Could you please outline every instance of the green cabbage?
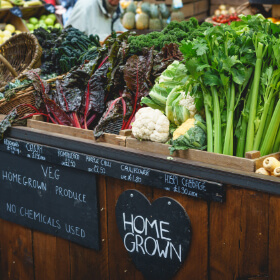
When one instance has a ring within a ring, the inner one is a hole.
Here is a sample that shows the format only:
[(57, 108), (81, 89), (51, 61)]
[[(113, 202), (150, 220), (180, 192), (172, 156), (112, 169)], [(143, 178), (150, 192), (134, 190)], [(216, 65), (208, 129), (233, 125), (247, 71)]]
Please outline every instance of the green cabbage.
[(187, 71), (185, 65), (178, 61), (174, 61), (173, 63), (169, 65), (165, 71), (161, 75), (161, 76), (156, 79), (156, 82), (149, 94), (149, 97), (144, 97), (141, 101), (141, 105), (146, 105), (154, 109), (158, 109), (165, 113), (166, 109), (165, 108), (167, 99), (172, 90), (177, 86), (181, 86), (185, 84), (187, 80)]

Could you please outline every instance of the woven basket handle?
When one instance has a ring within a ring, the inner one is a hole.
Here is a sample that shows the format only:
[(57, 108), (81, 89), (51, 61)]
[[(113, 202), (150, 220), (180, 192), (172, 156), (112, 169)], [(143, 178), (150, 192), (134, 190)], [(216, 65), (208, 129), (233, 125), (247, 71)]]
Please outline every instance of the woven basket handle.
[(14, 77), (17, 77), (18, 75), (17, 73), (11, 65), (5, 58), (4, 56), (0, 54), (0, 60), (8, 69), (10, 71)]

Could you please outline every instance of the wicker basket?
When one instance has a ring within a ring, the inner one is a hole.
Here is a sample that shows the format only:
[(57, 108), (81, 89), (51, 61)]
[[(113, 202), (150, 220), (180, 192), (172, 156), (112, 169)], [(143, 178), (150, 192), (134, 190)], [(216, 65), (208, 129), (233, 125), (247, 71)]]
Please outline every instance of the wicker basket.
[[(33, 94), (35, 90), (33, 86), (29, 86), (29, 87), (23, 90), (17, 92), (15, 97), (11, 98), (8, 102), (4, 99), (0, 100), (0, 114), (2, 114), (6, 115), (13, 109), (17, 106), (23, 104), (29, 104), (35, 106), (35, 101), (34, 94)], [(17, 109), (18, 117), (22, 117), (27, 114), (34, 113), (35, 111), (31, 108), (26, 106), (22, 106)], [(60, 76), (58, 76), (54, 78), (47, 80), (47, 83), (52, 84), (57, 80), (59, 79), (63, 79), (64, 75)]]
[(12, 81), (15, 77), (19, 78), (23, 75), (24, 71), (39, 67), (41, 63), (40, 59), (42, 54), (42, 50), (40, 46), (38, 41), (34, 35), (29, 33), (22, 33), (13, 36), (3, 44), (0, 47), (0, 78), (0, 88), (5, 86), (8, 82)]

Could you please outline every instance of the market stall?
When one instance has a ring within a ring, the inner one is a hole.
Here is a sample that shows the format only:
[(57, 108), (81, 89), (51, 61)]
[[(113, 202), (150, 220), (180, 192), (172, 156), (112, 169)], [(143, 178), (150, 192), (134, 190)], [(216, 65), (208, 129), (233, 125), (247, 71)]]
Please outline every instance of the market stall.
[[(23, 186), (17, 196), (14, 192), (19, 184), (15, 181), (11, 184), (13, 194), (1, 192), (1, 205), (7, 221), (1, 220), (1, 279), (15, 278), (22, 279), (59, 279), (63, 277), (67, 279), (144, 279), (142, 274), (135, 266), (134, 255), (126, 250), (117, 225), (121, 217), (116, 217), (116, 203), (126, 190), (138, 190), (152, 203), (163, 197), (168, 197), (172, 203), (179, 202), (188, 215), (191, 227), (191, 238), (180, 234), (179, 244), (190, 241), (190, 246), (186, 258), (179, 263), (179, 272), (171, 279), (232, 279), (233, 275), (245, 279), (277, 279), (279, 272), (278, 259), (279, 187), (279, 180), (275, 178), (213, 165), (200, 163), (196, 161), (180, 159), (169, 160), (164, 156), (154, 153), (103, 143), (96, 144), (89, 140), (84, 140), (53, 133), (45, 133), (39, 130), (27, 128), (13, 128), (1, 147), (1, 158), (5, 159), (6, 164), (0, 169), (14, 173), (30, 176), (39, 181), (44, 181), (41, 166), (52, 168), (47, 186), (53, 185), (53, 179), (63, 188), (69, 187), (74, 191), (85, 194), (89, 206), (94, 206), (78, 221), (74, 219), (83, 213), (75, 203), (69, 207), (69, 198), (43, 195), (44, 201), (35, 189), (29, 190)], [(33, 220), (30, 212), (16, 216), (17, 211), (23, 211), (22, 206), (29, 211), (35, 210), (47, 216), (72, 224), (80, 229), (75, 236), (71, 234), (65, 235), (58, 229)], [(147, 260), (142, 253), (138, 252), (139, 261), (147, 266), (155, 264), (162, 270), (161, 264), (167, 265), (165, 259), (155, 257)], [(187, 184), (187, 180), (204, 183), (206, 192)], [(166, 208), (157, 209), (163, 221), (168, 221), (170, 213)], [(172, 233), (164, 232), (165, 237), (171, 238), (175, 245), (177, 228)], [(171, 260), (169, 255), (167, 259), (169, 269), (173, 262), (172, 273), (176, 271), (176, 259)], [(81, 229), (86, 229), (86, 241), (81, 236)], [(138, 213), (145, 217), (145, 209), (140, 208)], [(91, 232), (95, 223), (95, 231), (99, 231), (99, 236)], [(125, 245), (131, 251), (131, 240)], [(70, 184), (69, 180), (76, 181), (81, 183)], [(155, 237), (152, 228), (148, 234)], [(62, 202), (65, 207), (57, 208)], [(198, 198), (202, 192), (207, 195)], [(59, 180), (54, 179), (57, 175), (61, 176)], [(72, 167), (66, 167), (68, 161)], [(21, 165), (27, 166), (23, 171)], [(61, 212), (64, 208), (67, 213)]]
[[(3, 97), (0, 101), (0, 130), (1, 134), (0, 155), (0, 279), (206, 279), (279, 279), (278, 230), (279, 217), (280, 137), (279, 65), (280, 27), (260, 14), (255, 16), (239, 15), (215, 26), (210, 22), (199, 23), (195, 18), (182, 22), (173, 21), (161, 30), (137, 36), (132, 31), (113, 33), (100, 43), (98, 36), (88, 35), (74, 28), (36, 28), (30, 36), (42, 53), (40, 66), (30, 66), (16, 71), (18, 77), (11, 75), (1, 89)], [(10, 55), (5, 58), (15, 68)], [(18, 41), (14, 35), (7, 42)], [(0, 70), (8, 66), (0, 64)], [(30, 50), (30, 58), (35, 54)]]

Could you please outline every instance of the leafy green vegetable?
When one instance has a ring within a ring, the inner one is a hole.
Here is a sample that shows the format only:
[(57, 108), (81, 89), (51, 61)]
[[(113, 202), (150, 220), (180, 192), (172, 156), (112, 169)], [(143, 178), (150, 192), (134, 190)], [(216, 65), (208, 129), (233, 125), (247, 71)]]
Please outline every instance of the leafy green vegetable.
[(156, 79), (156, 82), (149, 94), (149, 97), (143, 97), (140, 104), (149, 106), (155, 109), (159, 109), (164, 112), (165, 110), (167, 98), (174, 87), (186, 84), (187, 78), (187, 70), (183, 63), (180, 63), (179, 61), (175, 61), (169, 65), (165, 71)]
[(170, 140), (170, 144), (172, 145), (169, 149), (170, 151), (171, 156), (175, 150), (186, 150), (190, 148), (195, 149), (203, 150), (206, 149), (206, 127), (205, 122), (201, 116), (197, 114), (194, 117), (195, 120), (194, 125), (190, 126), (186, 132), (175, 140)]
[(14, 109), (0, 122), (0, 140), (2, 140), (3, 139), (4, 133), (8, 128), (12, 126), (12, 124), (16, 118), (17, 116), (17, 111), (18, 110)]
[(192, 18), (188, 21), (184, 21), (180, 22), (174, 21), (172, 22), (160, 32), (152, 32), (146, 35), (142, 35), (130, 37), (128, 41), (130, 45), (130, 54), (140, 54), (143, 48), (148, 47), (146, 48), (154, 47), (155, 50), (159, 51), (166, 45), (172, 43), (179, 44), (183, 40), (189, 40), (198, 36), (199, 36), (212, 25), (208, 23), (199, 26), (198, 21), (194, 18)]
[(82, 32), (75, 28), (71, 27), (68, 27), (62, 30), (58, 29), (51, 29), (48, 31), (42, 28), (36, 29), (34, 33), (43, 49), (42, 58), (42, 65), (41, 67), (43, 75), (48, 74), (54, 73), (59, 74), (64, 74), (68, 72), (71, 68), (81, 64), (86, 60), (91, 60), (95, 58), (98, 54), (97, 47), (100, 47), (99, 38), (96, 34), (96, 36), (91, 35), (88, 37)]
[[(180, 49), (185, 57), (186, 63), (186, 67), (190, 75), (189, 79), (193, 89), (191, 93), (198, 102), (203, 96), (206, 117), (207, 129), (207, 151), (212, 152), (221, 153), (233, 155), (233, 144), (234, 118), (235, 110), (240, 103), (241, 95), (245, 88), (252, 72), (252, 65), (246, 65), (242, 63), (243, 57), (251, 53), (252, 43), (252, 39), (238, 36), (236, 32), (229, 26), (224, 25), (211, 28), (205, 31), (205, 36), (187, 42), (183, 42)], [(244, 44), (247, 44), (247, 49), (243, 48)], [(201, 88), (201, 90), (197, 91), (197, 88)]]

